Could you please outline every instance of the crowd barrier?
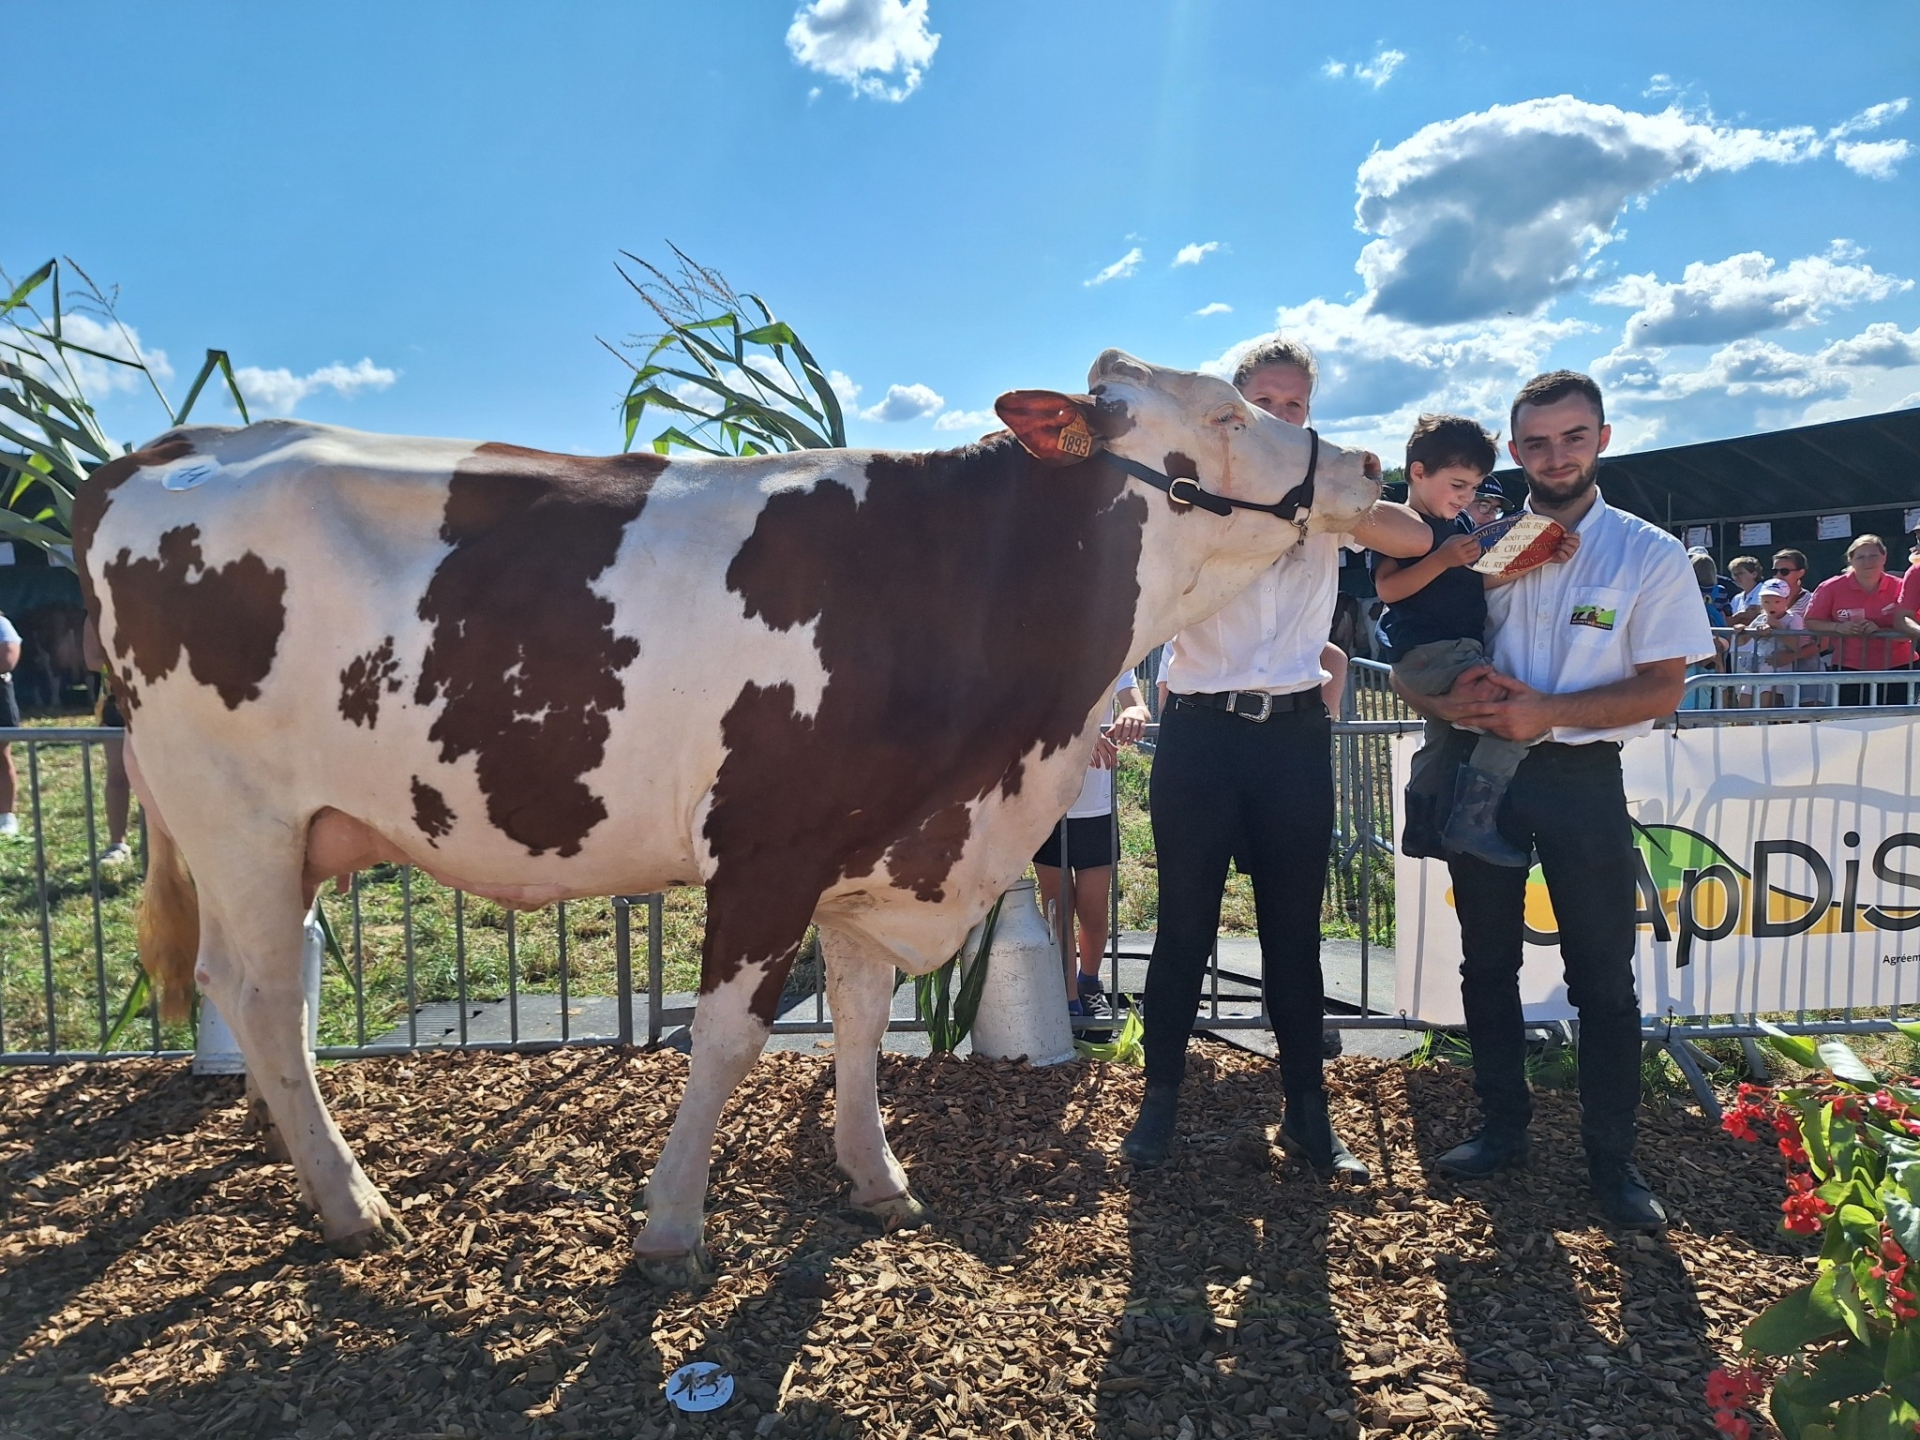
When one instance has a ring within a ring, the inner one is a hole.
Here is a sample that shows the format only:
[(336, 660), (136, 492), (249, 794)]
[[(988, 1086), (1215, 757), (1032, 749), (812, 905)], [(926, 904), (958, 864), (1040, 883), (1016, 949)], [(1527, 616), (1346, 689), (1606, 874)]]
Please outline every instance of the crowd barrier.
[[(320, 1057), (332, 1060), (433, 1048), (536, 1050), (562, 1046), (658, 1042), (691, 1021), (693, 996), (669, 992), (664, 895), (615, 896), (519, 914), (440, 886), (402, 865), (357, 874), (344, 894), (323, 894), (322, 906), (335, 942), (322, 997)], [(102, 866), (101, 743), (121, 737), (116, 729), (32, 727), (0, 731), (19, 762), (21, 836), (0, 843), (0, 1064), (190, 1053), (191, 1030), (164, 1030), (143, 1001), (131, 922), (144, 855), (136, 822), (134, 860), (120, 867)], [(1400, 1009), (1381, 971), (1396, 956), (1393, 739), (1420, 726), (1392, 689), (1387, 666), (1355, 659), (1333, 731), (1332, 757), (1338, 805), (1323, 920), (1347, 983), (1329, 986), (1328, 1026), (1337, 1029), (1424, 1027)], [(1677, 727), (1809, 723), (1867, 715), (1916, 714), (1918, 707), (1799, 705), (1763, 708), (1738, 704), (1742, 674), (1703, 673), (1688, 680), (1690, 703), (1669, 722)], [(1255, 960), (1237, 959), (1232, 939), (1215, 951), (1198, 1027), (1222, 1031), (1265, 1027)], [(1758, 1034), (1754, 1015), (1671, 1017), (1647, 1028), (1648, 1041), (1666, 1046), (1707, 1100), (1696, 1041)], [(830, 1031), (821, 966), (812, 952), (803, 955), (775, 1030), (792, 1034)], [(1121, 874), (1116, 866), (1104, 967), (1110, 991), (1137, 992), (1148, 950), (1121, 923)], [(1786, 1011), (1775, 1016), (1789, 1029), (1823, 1034), (1888, 1028), (1892, 1013)], [(1836, 683), (1832, 675), (1804, 675), (1777, 682), (1809, 691)], [(1915, 676), (1890, 672), (1845, 678), (1851, 684), (1897, 684)], [(891, 1029), (924, 1029), (920, 1020), (901, 1018)]]

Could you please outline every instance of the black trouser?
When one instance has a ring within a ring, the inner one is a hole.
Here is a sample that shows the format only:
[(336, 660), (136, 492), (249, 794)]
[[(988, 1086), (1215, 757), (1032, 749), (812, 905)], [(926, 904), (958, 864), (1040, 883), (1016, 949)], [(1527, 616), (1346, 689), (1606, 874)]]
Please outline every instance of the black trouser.
[[(1842, 707), (1875, 705), (1904, 706), (1909, 703), (1909, 684), (1905, 682), (1856, 683), (1838, 685), (1837, 704)], [(1908, 666), (1888, 666), (1884, 669), (1906, 669)]]
[[(1499, 818), (1500, 833), (1521, 847), (1534, 845), (1556, 914), (1569, 998), (1580, 1016), (1578, 1063), (1583, 1135), (1590, 1156), (1624, 1160), (1632, 1151), (1640, 1088), (1641, 1031), (1633, 968), (1637, 871), (1617, 745), (1605, 742), (1573, 746), (1546, 742), (1533, 748), (1515, 775)], [(1526, 870), (1489, 864), (1469, 856), (1448, 857), (1462, 934), (1462, 994), (1483, 1120), (1495, 1128), (1524, 1127), (1532, 1114), (1525, 1067), (1520, 979)]]
[(1222, 711), (1171, 703), (1163, 717), (1152, 769), (1150, 797), (1159, 889), (1157, 931), (1145, 985), (1145, 1070), (1149, 1083), (1179, 1083), (1200, 999), (1204, 973), (1217, 936), (1222, 898), (1230, 859), (1251, 879), (1256, 903), (1265, 1007), (1273, 1025), (1284, 1086), (1290, 1091), (1318, 1088), (1322, 1074), (1323, 987), (1319, 952), (1321, 906), (1334, 819), (1329, 717), (1316, 695), (1303, 706), (1256, 722)]

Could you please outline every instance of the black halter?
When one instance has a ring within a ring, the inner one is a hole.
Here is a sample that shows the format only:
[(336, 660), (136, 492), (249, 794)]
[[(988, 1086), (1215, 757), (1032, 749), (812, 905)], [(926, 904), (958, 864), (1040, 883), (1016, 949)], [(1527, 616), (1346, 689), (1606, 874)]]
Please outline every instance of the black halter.
[(1216, 515), (1227, 516), (1237, 509), (1269, 513), (1296, 526), (1304, 536), (1309, 511), (1313, 501), (1319, 446), (1317, 433), (1309, 427), (1310, 453), (1305, 475), (1280, 501), (1268, 504), (1237, 499), (1205, 490), (1194, 477), (1171, 477), (1140, 462), (1108, 451), (1104, 457), (1129, 473), (1167, 494), (1171, 502), (1180, 506), (1194, 506)]

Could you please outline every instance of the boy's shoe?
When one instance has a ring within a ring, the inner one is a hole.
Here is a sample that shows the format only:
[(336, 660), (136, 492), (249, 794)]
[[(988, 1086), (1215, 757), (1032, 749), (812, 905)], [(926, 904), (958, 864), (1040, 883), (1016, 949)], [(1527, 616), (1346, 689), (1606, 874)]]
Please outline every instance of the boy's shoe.
[(132, 859), (132, 852), (128, 844), (123, 841), (111, 845), (100, 854), (99, 863), (103, 866), (113, 866), (126, 863)]
[[(1069, 1014), (1092, 1020), (1109, 1021), (1115, 1019), (1115, 1011), (1098, 977), (1081, 974), (1077, 978), (1078, 998), (1069, 1002)], [(1079, 1037), (1095, 1044), (1106, 1043), (1111, 1037), (1111, 1031), (1090, 1029), (1079, 1032)]]
[(1509, 842), (1497, 829), (1496, 818), (1506, 790), (1506, 783), (1501, 777), (1464, 765), (1459, 772), (1454, 805), (1444, 832), (1444, 843), (1449, 851), (1471, 855), (1489, 864), (1513, 868), (1529, 868), (1532, 855)]
[(11, 812), (0, 813), (0, 836), (9, 837), (17, 836), (19, 832), (18, 822), (15, 814)]

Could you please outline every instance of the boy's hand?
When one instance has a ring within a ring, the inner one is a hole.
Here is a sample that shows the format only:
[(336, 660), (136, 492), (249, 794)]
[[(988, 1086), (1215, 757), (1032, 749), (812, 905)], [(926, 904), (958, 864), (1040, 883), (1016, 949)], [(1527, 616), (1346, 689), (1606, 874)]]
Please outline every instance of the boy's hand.
[(1580, 546), (1581, 541), (1578, 534), (1570, 530), (1564, 533), (1548, 563), (1567, 563), (1573, 558)]
[(1479, 560), (1484, 552), (1478, 540), (1471, 534), (1461, 534), (1449, 538), (1436, 547), (1436, 552), (1443, 560), (1446, 567), (1450, 568), (1470, 566)]

